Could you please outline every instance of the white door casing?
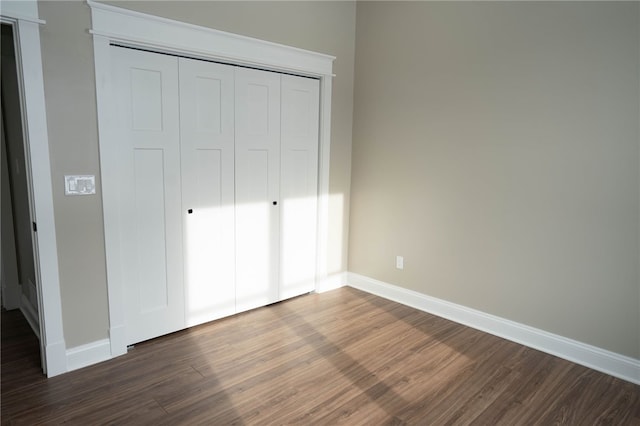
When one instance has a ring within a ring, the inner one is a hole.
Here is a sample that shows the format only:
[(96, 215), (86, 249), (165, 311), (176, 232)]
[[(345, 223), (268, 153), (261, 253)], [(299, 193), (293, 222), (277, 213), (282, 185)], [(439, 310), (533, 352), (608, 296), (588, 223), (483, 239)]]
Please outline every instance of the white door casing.
[(118, 200), (117, 171), (112, 165), (118, 158), (113, 146), (115, 135), (112, 130), (113, 84), (110, 74), (112, 58), (109, 45), (113, 43), (200, 58), (316, 77), (320, 82), (320, 96), (318, 180), (317, 260), (316, 283), (321, 288), (327, 276), (327, 262), (329, 171), (332, 64), (335, 57), (223, 32), (131, 11), (88, 0), (92, 15), (92, 30), (94, 47), (100, 152), (107, 264), (111, 355), (116, 356), (126, 353), (123, 274), (119, 262), (120, 242), (108, 231), (119, 226), (119, 213), (111, 206)]
[(18, 72), (22, 85), (24, 128), (33, 205), (32, 217), (37, 224), (38, 230), (34, 240), (34, 251), (39, 309), (40, 341), (43, 369), (49, 378), (67, 372), (66, 344), (64, 339), (57, 250), (52, 188), (54, 187), (51, 174), (47, 126), (39, 26), (46, 23), (38, 18), (37, 2), (33, 0), (0, 3), (0, 21), (14, 26), (17, 45), (16, 58), (19, 62)]
[(185, 304), (186, 325), (191, 326), (226, 316), (235, 313), (235, 288), (234, 145), (234, 70), (231, 66), (195, 60), (179, 58), (180, 84), (180, 134), (182, 177), (182, 213), (184, 220)]

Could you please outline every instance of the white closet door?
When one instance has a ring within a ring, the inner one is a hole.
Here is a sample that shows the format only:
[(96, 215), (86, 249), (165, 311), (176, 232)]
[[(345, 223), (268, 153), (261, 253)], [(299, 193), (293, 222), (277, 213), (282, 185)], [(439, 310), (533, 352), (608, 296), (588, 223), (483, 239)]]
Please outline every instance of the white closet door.
[(280, 129), (280, 75), (270, 72), (240, 68), (235, 69), (235, 137), (236, 171), (235, 177), (236, 199), (235, 211), (236, 223), (236, 307), (238, 312), (269, 304), (278, 300), (279, 227)]
[(181, 329), (185, 327), (184, 312), (182, 243), (181, 192), (179, 134), (178, 63), (175, 57), (121, 48), (112, 47), (114, 85), (116, 89), (113, 94), (117, 105), (119, 162), (120, 211), (119, 216), (125, 296), (126, 339), (128, 344), (142, 341)]
[(317, 196), (319, 117), (319, 80), (287, 75), (282, 75), (281, 104), (281, 241), (280, 276), (280, 300), (310, 292), (315, 289), (317, 217)]
[(182, 58), (179, 61), (180, 83), (180, 112), (184, 233), (185, 291), (185, 311), (187, 327), (202, 323), (235, 313), (234, 158), (234, 69), (230, 66)]

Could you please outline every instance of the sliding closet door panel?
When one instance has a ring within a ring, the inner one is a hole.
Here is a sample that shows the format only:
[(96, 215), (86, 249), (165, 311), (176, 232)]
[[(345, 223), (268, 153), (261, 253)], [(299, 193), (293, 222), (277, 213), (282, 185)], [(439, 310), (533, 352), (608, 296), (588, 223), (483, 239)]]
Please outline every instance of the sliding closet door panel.
[(317, 215), (319, 95), (319, 81), (314, 79), (282, 75), (281, 138), (281, 244), (280, 275), (280, 300), (315, 290)]
[(236, 222), (236, 307), (239, 312), (278, 301), (279, 223), (280, 136), (280, 74), (263, 71), (237, 68), (235, 72), (235, 140), (236, 166), (235, 180), (236, 198), (235, 212)]
[(167, 56), (113, 47), (113, 73), (116, 89), (113, 95), (117, 102), (118, 136), (120, 159), (120, 234), (125, 294), (126, 343), (138, 342), (185, 328), (184, 314), (180, 164), (178, 98), (178, 74), (177, 59)]
[(180, 104), (183, 200), (186, 320), (188, 327), (235, 313), (234, 154), (234, 67), (213, 63), (181, 58), (179, 62), (180, 82)]

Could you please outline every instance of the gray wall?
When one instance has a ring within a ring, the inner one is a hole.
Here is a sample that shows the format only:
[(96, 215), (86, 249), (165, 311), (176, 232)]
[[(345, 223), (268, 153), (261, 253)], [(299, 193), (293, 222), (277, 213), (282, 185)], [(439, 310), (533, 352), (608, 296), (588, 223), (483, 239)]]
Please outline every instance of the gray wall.
[[(108, 310), (103, 223), (99, 176), (99, 161), (92, 40), (87, 31), (90, 27), (90, 9), (84, 2), (39, 1), (39, 16), (48, 22), (41, 30), (45, 91), (53, 184), (53, 191), (59, 261), (64, 333), (67, 346), (72, 347), (106, 338), (108, 327)], [(164, 2), (126, 2), (115, 5), (191, 23), (338, 56), (334, 66), (335, 77), (332, 104), (332, 142), (330, 180), (331, 194), (349, 199), (355, 29), (355, 2)], [(333, 232), (330, 244), (339, 255), (332, 264), (335, 271), (346, 270), (347, 211), (336, 202), (332, 206), (332, 229), (341, 231)], [(98, 191), (95, 196), (65, 197), (63, 179), (64, 174), (96, 174)]]
[[(632, 357), (640, 359), (639, 200), (640, 36), (638, 3), (516, 2), (357, 2), (356, 58), (349, 266), (350, 271), (473, 308)], [(405, 256), (405, 270), (395, 270), (395, 255)]]

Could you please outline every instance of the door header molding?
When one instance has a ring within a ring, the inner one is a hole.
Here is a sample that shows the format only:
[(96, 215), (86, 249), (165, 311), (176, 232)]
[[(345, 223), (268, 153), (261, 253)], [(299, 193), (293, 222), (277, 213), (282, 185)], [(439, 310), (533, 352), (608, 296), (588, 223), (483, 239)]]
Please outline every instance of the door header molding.
[(4, 18), (10, 18), (13, 20), (17, 20), (40, 24), (45, 24), (46, 22), (38, 17), (37, 1), (33, 0), (28, 1), (24, 0), (22, 1), (4, 1), (0, 3), (0, 15)]
[(215, 59), (240, 65), (260, 67), (282, 72), (286, 71), (315, 77), (332, 76), (332, 67), (335, 57), (302, 49), (177, 21), (87, 0), (92, 16), (92, 27), (90, 34), (104, 36), (112, 41), (167, 53), (188, 53), (195, 58)]

